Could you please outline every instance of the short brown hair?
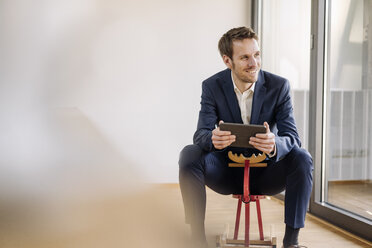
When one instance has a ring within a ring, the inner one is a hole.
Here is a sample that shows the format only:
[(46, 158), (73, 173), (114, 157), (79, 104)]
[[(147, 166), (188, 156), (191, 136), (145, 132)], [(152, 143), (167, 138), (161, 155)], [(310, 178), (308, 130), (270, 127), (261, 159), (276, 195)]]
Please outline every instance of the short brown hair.
[(244, 27), (240, 27), (231, 29), (222, 36), (219, 41), (218, 46), (221, 56), (226, 55), (230, 58), (232, 58), (233, 54), (233, 41), (237, 40), (252, 39), (252, 38), (258, 41), (258, 37), (256, 33), (251, 28), (242, 26)]

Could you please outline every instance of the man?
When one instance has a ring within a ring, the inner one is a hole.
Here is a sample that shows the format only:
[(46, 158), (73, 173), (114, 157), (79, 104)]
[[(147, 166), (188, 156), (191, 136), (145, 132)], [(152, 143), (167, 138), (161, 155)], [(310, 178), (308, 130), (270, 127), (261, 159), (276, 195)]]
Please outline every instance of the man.
[[(252, 194), (273, 195), (285, 190), (285, 219), (286, 227), (283, 247), (299, 247), (298, 242), (299, 229), (304, 227), (304, 221), (312, 187), (312, 158), (306, 150), (302, 149), (294, 120), (290, 92), (289, 82), (283, 78), (265, 71), (261, 70), (260, 50), (257, 36), (251, 28), (241, 27), (232, 29), (222, 36), (218, 45), (223, 61), (228, 68), (205, 80), (202, 85), (201, 108), (199, 115), (197, 130), (194, 135), (194, 145), (185, 146), (180, 155), (179, 166), (180, 170), (179, 174), (180, 184), (185, 210), (186, 223), (191, 225), (192, 237), (202, 246), (207, 246), (204, 227), (206, 200), (205, 184), (216, 192), (223, 194), (241, 194), (243, 190), (243, 168), (229, 168), (227, 152), (231, 150), (235, 153), (242, 153), (247, 156), (260, 151), (266, 153), (269, 158), (267, 168), (251, 168), (250, 177), (250, 188)], [(221, 131), (217, 125), (223, 121), (248, 124), (264, 124), (267, 132), (251, 137), (249, 142), (256, 149), (233, 148), (229, 147), (237, 138), (228, 131)]]

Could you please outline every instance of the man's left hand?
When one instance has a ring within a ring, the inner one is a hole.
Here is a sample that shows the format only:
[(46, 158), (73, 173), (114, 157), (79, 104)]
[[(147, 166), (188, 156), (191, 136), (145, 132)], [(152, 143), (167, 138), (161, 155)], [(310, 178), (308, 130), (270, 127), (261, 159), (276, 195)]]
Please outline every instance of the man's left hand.
[(264, 122), (264, 126), (266, 127), (266, 133), (260, 133), (255, 135), (255, 137), (251, 137), (249, 143), (257, 149), (267, 154), (272, 154), (270, 153), (274, 152), (275, 146), (275, 136), (270, 130), (269, 126), (267, 122)]

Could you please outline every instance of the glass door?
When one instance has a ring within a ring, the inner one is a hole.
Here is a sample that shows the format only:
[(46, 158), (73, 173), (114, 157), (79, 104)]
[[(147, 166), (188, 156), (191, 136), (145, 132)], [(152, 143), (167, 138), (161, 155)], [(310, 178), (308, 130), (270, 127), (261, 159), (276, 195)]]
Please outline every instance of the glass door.
[(327, 44), (327, 81), (327, 95), (329, 99), (326, 112), (326, 151), (325, 198), (326, 202), (372, 221), (372, 134), (371, 130), (372, 124), (372, 58), (372, 51), (371, 47), (372, 37), (368, 35), (368, 23), (370, 19), (370, 1), (352, 0), (338, 0), (329, 2), (328, 12), (329, 16)]
[(313, 156), (315, 168), (314, 175), (314, 188), (310, 208), (311, 212), (347, 230), (372, 241), (372, 75), (372, 0), (319, 0), (312, 2), (312, 40), (310, 88), (309, 149)]

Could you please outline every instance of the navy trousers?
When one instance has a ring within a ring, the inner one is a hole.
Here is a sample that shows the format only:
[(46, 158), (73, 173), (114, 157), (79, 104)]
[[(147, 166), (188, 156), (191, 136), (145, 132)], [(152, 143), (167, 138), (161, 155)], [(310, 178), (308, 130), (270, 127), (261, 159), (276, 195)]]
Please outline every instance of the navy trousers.
[[(228, 168), (228, 162), (227, 151), (219, 151), (206, 153), (197, 145), (187, 145), (181, 152), (179, 162), (179, 179), (182, 196), (184, 204), (186, 223), (196, 226), (204, 225), (206, 202), (206, 194), (205, 185), (220, 194), (243, 194), (243, 188), (244, 168)], [(296, 147), (279, 162), (268, 161), (268, 166), (264, 168), (250, 168), (250, 188), (251, 194), (270, 195), (275, 195), (285, 190), (285, 223), (294, 228), (300, 228), (304, 227), (305, 216), (312, 188), (312, 174), (313, 168), (311, 155), (304, 149)]]

